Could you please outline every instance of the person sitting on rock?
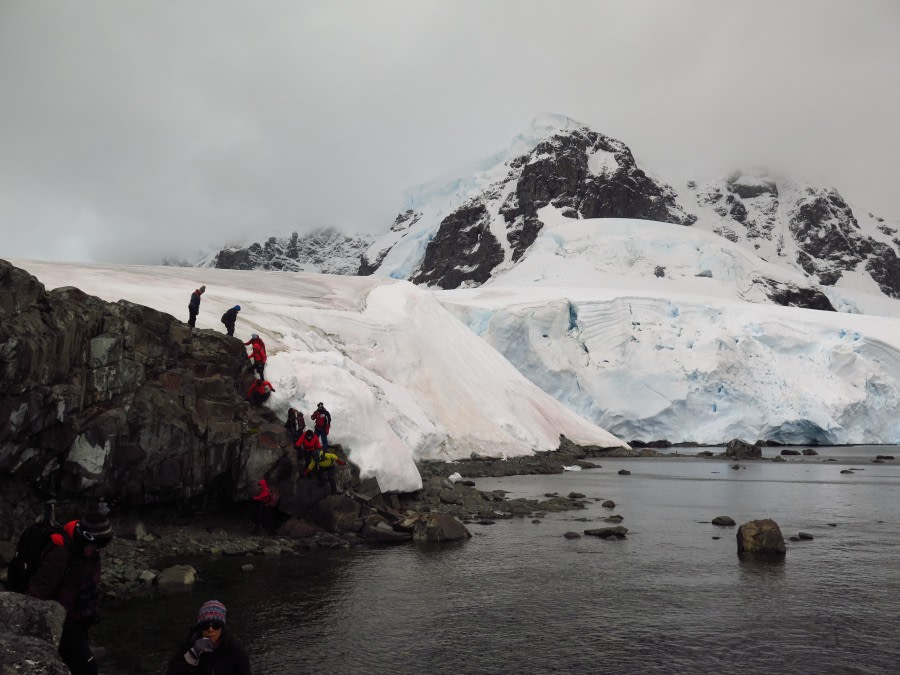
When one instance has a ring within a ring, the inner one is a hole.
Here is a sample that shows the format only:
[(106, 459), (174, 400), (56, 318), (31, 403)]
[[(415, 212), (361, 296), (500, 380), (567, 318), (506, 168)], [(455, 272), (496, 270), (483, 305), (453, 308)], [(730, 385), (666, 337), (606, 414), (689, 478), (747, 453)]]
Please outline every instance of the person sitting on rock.
[(259, 493), (251, 497), (257, 506), (254, 532), (258, 532), (261, 529), (268, 533), (272, 532), (274, 528), (274, 515), (275, 509), (278, 503), (278, 497), (269, 487), (265, 479), (258, 480)]
[(238, 313), (241, 311), (240, 305), (236, 305), (228, 310), (221, 316), (221, 322), (226, 326), (226, 336), (234, 336), (235, 325)]
[(195, 325), (196, 319), (199, 312), (202, 294), (206, 291), (206, 286), (200, 286), (199, 288), (194, 290), (191, 295), (188, 308), (189, 310), (189, 316), (188, 325), (193, 328)]
[(291, 441), (294, 445), (299, 440), (305, 427), (305, 420), (302, 413), (293, 408), (289, 408), (287, 420), (284, 425), (290, 435)]
[(274, 387), (266, 380), (259, 379), (254, 381), (254, 382), (248, 390), (245, 398), (255, 406), (261, 406), (270, 396), (271, 392), (275, 391)]
[(265, 346), (258, 334), (253, 333), (250, 340), (244, 343), (245, 346), (251, 346), (251, 352), (248, 356), (250, 363), (249, 369), (256, 372), (259, 379), (263, 379), (264, 375), (264, 370), (267, 359)]
[(166, 675), (201, 675), (207, 673), (215, 673), (219, 675), (251, 675), (251, 668), (249, 658), (240, 642), (230, 633), (226, 626), (226, 608), (220, 601), (212, 600), (203, 604), (198, 613), (195, 626), (191, 628), (185, 641), (178, 648), (167, 668)]
[(295, 446), (297, 450), (299, 463), (301, 467), (307, 467), (311, 462), (314, 464), (318, 463), (320, 455), (322, 452), (322, 447), (320, 439), (315, 435), (312, 429), (307, 429), (296, 443)]
[(311, 460), (303, 474), (305, 476), (315, 471), (320, 486), (324, 486), (324, 480), (327, 475), (330, 486), (330, 494), (337, 494), (337, 490), (335, 474), (336, 469), (335, 463), (341, 466), (347, 465), (339, 456), (331, 452), (323, 452), (320, 457), (319, 461)]
[(328, 446), (328, 436), (332, 419), (330, 414), (325, 408), (323, 403), (319, 402), (316, 409), (311, 416), (315, 423), (315, 432), (321, 442), (323, 449), (327, 450)]

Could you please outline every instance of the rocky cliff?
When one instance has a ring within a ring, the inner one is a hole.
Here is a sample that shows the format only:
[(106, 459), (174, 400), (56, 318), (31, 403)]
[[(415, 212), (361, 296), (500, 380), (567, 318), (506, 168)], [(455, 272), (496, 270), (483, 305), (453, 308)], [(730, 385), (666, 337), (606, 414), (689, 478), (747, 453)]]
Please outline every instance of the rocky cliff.
[[(109, 303), (70, 287), (47, 291), (35, 277), (0, 260), (0, 420), (0, 509), (5, 515), (0, 526), (0, 538), (9, 538), (39, 511), (34, 504), (49, 495), (71, 505), (101, 498), (123, 509), (152, 504), (194, 504), (211, 506), (246, 498), (260, 476), (278, 480), (291, 475), (293, 455), (284, 429), (269, 410), (249, 407), (242, 398), (253, 377), (245, 371), (246, 355), (241, 341), (210, 330), (193, 330), (170, 315), (124, 301)], [(297, 492), (288, 481), (283, 490), (297, 513), (314, 500), (315, 495)]]

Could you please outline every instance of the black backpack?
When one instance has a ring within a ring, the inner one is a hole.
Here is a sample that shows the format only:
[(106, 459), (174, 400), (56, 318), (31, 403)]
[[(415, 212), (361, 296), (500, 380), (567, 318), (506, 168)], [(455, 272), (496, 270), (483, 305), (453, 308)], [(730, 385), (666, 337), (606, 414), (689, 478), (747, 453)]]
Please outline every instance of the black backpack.
[(8, 577), (7, 586), (10, 591), (23, 593), (27, 590), (29, 582), (37, 570), (45, 551), (51, 543), (51, 536), (57, 533), (62, 535), (68, 545), (69, 538), (62, 526), (55, 523), (53, 504), (49, 502), (45, 508), (44, 516), (40, 522), (33, 523), (25, 529), (19, 539), (15, 554), (8, 567)]

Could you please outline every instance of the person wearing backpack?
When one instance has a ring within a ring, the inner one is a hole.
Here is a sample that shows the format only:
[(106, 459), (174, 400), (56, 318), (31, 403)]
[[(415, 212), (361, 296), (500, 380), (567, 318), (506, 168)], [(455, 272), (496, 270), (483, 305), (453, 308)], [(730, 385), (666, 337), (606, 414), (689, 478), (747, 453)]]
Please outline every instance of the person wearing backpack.
[(267, 533), (271, 533), (274, 528), (274, 512), (279, 500), (276, 492), (269, 487), (265, 479), (258, 480), (259, 493), (251, 498), (257, 505), (257, 514), (254, 532), (264, 529)]
[(256, 372), (259, 379), (262, 380), (264, 376), (264, 370), (267, 358), (265, 345), (257, 333), (253, 333), (250, 340), (244, 343), (245, 346), (251, 346), (251, 354), (247, 355), (250, 362), (249, 370)]
[(317, 479), (320, 486), (324, 486), (325, 475), (327, 476), (330, 487), (330, 494), (337, 494), (337, 490), (335, 474), (335, 463), (341, 466), (347, 465), (338, 455), (330, 452), (323, 452), (318, 462), (311, 460), (303, 473), (303, 477), (315, 470)]
[(88, 628), (99, 620), (99, 606), (102, 593), (100, 587), (101, 571), (100, 550), (111, 541), (114, 533), (102, 508), (63, 525), (62, 532), (53, 533), (38, 566), (28, 584), (26, 594), (36, 598), (56, 601), (67, 611), (58, 649), (61, 658), (74, 675), (97, 675), (97, 665), (89, 643)]
[(236, 305), (228, 310), (221, 316), (221, 322), (226, 326), (226, 336), (234, 336), (235, 324), (238, 314), (241, 310), (240, 305)]
[(273, 386), (266, 380), (259, 379), (254, 381), (250, 388), (249, 388), (245, 397), (247, 401), (256, 406), (260, 406), (270, 397), (271, 393), (275, 391)]
[(316, 409), (311, 416), (315, 423), (315, 434), (319, 437), (323, 449), (328, 450), (328, 436), (332, 419), (330, 414), (325, 408), (323, 403), (319, 402)]
[(305, 420), (302, 412), (290, 407), (288, 411), (288, 416), (284, 426), (290, 435), (291, 441), (294, 445), (299, 440), (305, 428)]

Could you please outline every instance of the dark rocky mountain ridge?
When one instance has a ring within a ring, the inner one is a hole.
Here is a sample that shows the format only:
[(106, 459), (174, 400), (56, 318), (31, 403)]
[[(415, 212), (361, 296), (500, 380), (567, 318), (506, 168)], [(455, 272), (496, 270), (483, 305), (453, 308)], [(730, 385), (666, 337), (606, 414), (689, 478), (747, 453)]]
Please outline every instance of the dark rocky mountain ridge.
[[(900, 238), (895, 227), (872, 214), (856, 215), (837, 190), (797, 184), (785, 179), (739, 171), (722, 180), (699, 185), (693, 180), (679, 193), (639, 168), (629, 148), (623, 143), (569, 120), (565, 126), (548, 132), (531, 149), (509, 157), (491, 173), (495, 178), (476, 190), (465, 191), (455, 208), (437, 217), (422, 200), (401, 212), (385, 234), (371, 239), (333, 233), (327, 246), (308, 249), (275, 238), (246, 248), (225, 248), (215, 257), (215, 266), (236, 269), (296, 269), (305, 264), (321, 267), (331, 259), (331, 272), (358, 275), (384, 274), (445, 289), (482, 284), (517, 263), (528, 250), (543, 227), (538, 210), (551, 204), (570, 218), (627, 218), (659, 221), (707, 229), (754, 251), (761, 258), (806, 275), (809, 284), (786, 293), (770, 294), (773, 302), (816, 308), (831, 307), (821, 290), (851, 273), (870, 277), (887, 297), (900, 298)], [(407, 272), (383, 271), (382, 266), (406, 239), (425, 242), (410, 249)]]

